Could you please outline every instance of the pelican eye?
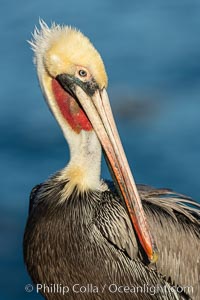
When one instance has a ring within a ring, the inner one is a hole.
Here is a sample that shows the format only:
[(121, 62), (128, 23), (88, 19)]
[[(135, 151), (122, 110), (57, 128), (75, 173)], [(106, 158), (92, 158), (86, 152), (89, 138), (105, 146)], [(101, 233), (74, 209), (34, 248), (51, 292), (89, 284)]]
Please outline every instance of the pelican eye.
[(87, 76), (87, 72), (85, 70), (81, 69), (82, 70), (78, 70), (80, 71), (78, 72), (81, 77), (86, 77)]

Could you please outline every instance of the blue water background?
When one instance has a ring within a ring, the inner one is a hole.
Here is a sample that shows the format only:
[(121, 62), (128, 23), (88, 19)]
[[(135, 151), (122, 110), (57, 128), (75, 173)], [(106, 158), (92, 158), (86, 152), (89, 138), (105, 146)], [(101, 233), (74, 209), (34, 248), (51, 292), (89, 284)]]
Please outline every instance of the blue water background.
[[(100, 0), (49, 1), (1, 0), (0, 21), (0, 67), (0, 150), (1, 181), (0, 222), (0, 261), (1, 279), (0, 300), (25, 299), (42, 299), (34, 292), (29, 294), (24, 291), (24, 285), (31, 282), (24, 267), (22, 255), (22, 239), (27, 213), (30, 190), (34, 185), (43, 181), (66, 164), (68, 159), (68, 148), (59, 128), (47, 108), (38, 85), (35, 69), (32, 63), (32, 53), (26, 40), (30, 39), (34, 27), (40, 16), (49, 24), (54, 21), (75, 26), (88, 35), (103, 57), (109, 77), (109, 94), (114, 113), (131, 168), (137, 181), (159, 187), (169, 187), (199, 200), (200, 150), (200, 2), (194, 0), (142, 1)], [(103, 177), (110, 177), (104, 162), (102, 172)]]

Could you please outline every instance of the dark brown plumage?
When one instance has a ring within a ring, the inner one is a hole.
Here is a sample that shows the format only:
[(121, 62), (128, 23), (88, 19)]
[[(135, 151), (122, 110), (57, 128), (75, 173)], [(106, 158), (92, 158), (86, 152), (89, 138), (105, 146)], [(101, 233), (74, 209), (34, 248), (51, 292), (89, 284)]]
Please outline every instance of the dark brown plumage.
[[(138, 299), (185, 299), (197, 299), (200, 292), (199, 282), (200, 236), (199, 230), (200, 226), (198, 205), (187, 198), (168, 190), (157, 190), (147, 186), (138, 186), (143, 203), (150, 225), (155, 232), (156, 239), (160, 255), (158, 262), (152, 270), (142, 262), (140, 250), (128, 216), (122, 202), (113, 188), (109, 189), (104, 182), (101, 192), (90, 192), (80, 196), (75, 191), (65, 203), (59, 204), (59, 197), (66, 182), (60, 182), (56, 176), (41, 185), (32, 192), (29, 216), (24, 238), (24, 255), (29, 273), (35, 283), (45, 283), (49, 285), (53, 283), (68, 285), (71, 289), (67, 299)], [(147, 293), (109, 293), (109, 287), (114, 283), (118, 286), (150, 287), (152, 294)], [(105, 293), (87, 293), (77, 294), (72, 291), (73, 285), (78, 283), (85, 286), (89, 283), (98, 287), (100, 291), (106, 283)], [(66, 299), (60, 294), (45, 294), (46, 299)], [(185, 287), (185, 293), (176, 293), (172, 286), (179, 287), (178, 291)], [(193, 208), (184, 204), (194, 204)], [(194, 287), (192, 291), (186, 287)], [(154, 294), (156, 287), (158, 291)]]

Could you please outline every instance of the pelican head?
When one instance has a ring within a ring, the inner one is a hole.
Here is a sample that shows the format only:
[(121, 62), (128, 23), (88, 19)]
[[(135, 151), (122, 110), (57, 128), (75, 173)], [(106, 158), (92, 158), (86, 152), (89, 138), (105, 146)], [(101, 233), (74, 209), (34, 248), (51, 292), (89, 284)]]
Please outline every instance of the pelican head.
[(60, 173), (63, 178), (68, 179), (68, 183), (63, 194), (61, 201), (65, 201), (75, 188), (81, 192), (100, 189), (101, 183), (100, 179), (101, 147), (103, 148), (107, 162), (116, 186), (120, 195), (125, 202), (132, 222), (140, 242), (144, 249), (150, 261), (153, 262), (157, 260), (157, 249), (147, 223), (139, 195), (126, 158), (115, 124), (106, 90), (107, 84), (107, 77), (104, 65), (100, 55), (88, 39), (79, 31), (70, 27), (53, 24), (50, 28), (42, 21), (40, 21), (40, 29), (35, 30), (31, 44), (35, 54), (35, 60), (39, 81), (46, 100), (53, 114), (57, 120), (69, 145), (70, 151), (70, 161), (66, 168)]

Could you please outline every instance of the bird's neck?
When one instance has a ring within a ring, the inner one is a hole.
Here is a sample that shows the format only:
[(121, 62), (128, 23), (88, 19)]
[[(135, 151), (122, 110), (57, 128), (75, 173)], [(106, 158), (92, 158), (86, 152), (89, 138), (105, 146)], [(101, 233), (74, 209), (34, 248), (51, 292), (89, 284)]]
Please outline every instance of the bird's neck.
[(86, 131), (82, 130), (79, 134), (75, 134), (72, 139), (67, 139), (69, 144), (70, 152), (70, 160), (68, 164), (61, 173), (62, 178), (68, 180), (68, 184), (66, 186), (66, 191), (64, 191), (64, 198), (68, 197), (71, 195), (75, 188), (80, 192), (95, 191), (100, 188), (101, 156), (101, 146), (97, 137), (94, 131)]

